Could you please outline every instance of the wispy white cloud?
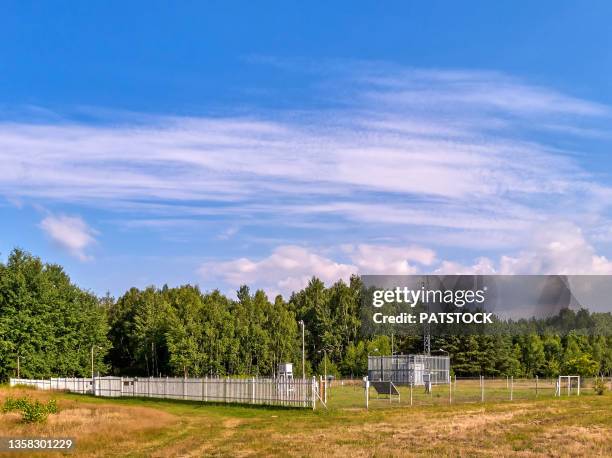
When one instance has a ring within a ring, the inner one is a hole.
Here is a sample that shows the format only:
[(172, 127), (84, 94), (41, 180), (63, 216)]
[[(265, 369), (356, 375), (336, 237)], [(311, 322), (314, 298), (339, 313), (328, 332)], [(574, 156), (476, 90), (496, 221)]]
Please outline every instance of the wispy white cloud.
[(80, 260), (85, 261), (92, 258), (86, 252), (87, 248), (96, 243), (95, 237), (96, 233), (82, 218), (77, 216), (55, 215), (49, 215), (44, 218), (40, 224), (41, 229), (51, 238), (51, 240)]
[(570, 115), (599, 116), (610, 114), (610, 109), (606, 105), (570, 96), (543, 86), (533, 85), (499, 72), (485, 71), (449, 71), (408, 69), (396, 68), (391, 76), (376, 74), (376, 71), (365, 65), (366, 81), (374, 85), (375, 89), (370, 94), (377, 99), (387, 100), (394, 105), (398, 104), (423, 105), (434, 107), (440, 105), (451, 104), (456, 107), (460, 105), (470, 108), (478, 107), (479, 111), (496, 111), (524, 116), (541, 115)]
[[(386, 90), (371, 93), (358, 84), (354, 107), (337, 112), (321, 111), (292, 116), (281, 113), (267, 113), (247, 118), (191, 118), (161, 117), (143, 124), (135, 117), (135, 125), (27, 124), (4, 123), (0, 125), (1, 158), (4, 172), (0, 180), (0, 188), (4, 194), (63, 200), (99, 201), (104, 200), (211, 200), (223, 202), (243, 202), (265, 193), (280, 193), (289, 197), (305, 193), (312, 195), (335, 195), (344, 189), (436, 196), (448, 199), (484, 198), (515, 193), (568, 193), (576, 183), (577, 166), (549, 146), (517, 139), (516, 132), (506, 132), (509, 121), (503, 116), (519, 105), (520, 111), (550, 121), (545, 115), (549, 112), (576, 116), (604, 116), (608, 109), (598, 104), (565, 96), (552, 91), (517, 83), (502, 75), (461, 72), (399, 72), (391, 84), (384, 80), (375, 85)], [(482, 104), (493, 104), (500, 113), (489, 116), (488, 124), (483, 125)], [(410, 100), (423, 99), (423, 107), (406, 107), (405, 86), (412, 87)], [(504, 125), (503, 129), (494, 129), (495, 121)], [(452, 103), (458, 99), (464, 101), (465, 107)]]
[[(583, 136), (592, 141), (601, 124), (611, 121), (609, 107), (494, 72), (407, 69), (379, 63), (330, 64), (331, 87), (343, 86), (343, 99), (336, 109), (270, 111), (254, 110), (249, 117), (169, 117), (121, 113), (117, 123), (82, 124), (53, 119), (45, 123), (0, 123), (0, 195), (21, 201), (75, 203), (130, 214), (129, 227), (165, 229), (195, 227), (208, 217), (229, 231), (217, 236), (221, 239), (236, 235), (231, 230), (256, 226), (307, 228), (335, 231), (337, 245), (350, 241), (358, 254), (365, 239), (351, 236), (355, 227), (395, 238), (395, 247), (408, 246), (411, 232), (437, 248), (456, 244), (505, 247), (507, 253), (521, 251), (537, 226), (562, 220), (582, 228), (585, 241), (596, 227), (599, 234), (610, 222), (606, 212), (610, 205), (611, 187), (586, 169), (572, 153), (550, 142), (551, 125), (557, 135)], [(384, 259), (406, 272), (427, 264), (389, 251)], [(347, 262), (338, 266), (375, 269), (374, 257), (350, 258), (346, 252)], [(283, 251), (262, 266), (272, 265), (287, 254)], [(328, 258), (323, 257), (308, 264), (313, 268)], [(85, 248), (72, 247), (72, 253), (84, 253)], [(286, 278), (303, 278), (297, 271)], [(231, 267), (249, 267), (244, 261)], [(312, 243), (305, 234), (300, 242)]]
[(238, 233), (238, 228), (234, 226), (232, 226), (222, 231), (217, 237), (220, 240), (228, 240)]

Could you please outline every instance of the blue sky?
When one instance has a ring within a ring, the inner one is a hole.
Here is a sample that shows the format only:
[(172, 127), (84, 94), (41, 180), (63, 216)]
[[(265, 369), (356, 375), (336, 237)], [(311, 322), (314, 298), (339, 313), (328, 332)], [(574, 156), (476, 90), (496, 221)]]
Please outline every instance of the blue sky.
[(316, 274), (328, 282), (356, 273), (470, 272), (491, 273), (612, 273), (611, 177), (612, 63), (611, 4), (591, 1), (587, 8), (576, 2), (545, 2), (174, 2), (64, 2), (6, 2), (0, 22), (0, 251), (3, 257), (16, 245), (50, 261), (61, 263), (77, 283), (98, 293), (120, 294), (129, 286), (193, 283), (230, 292), (243, 282), (285, 295)]

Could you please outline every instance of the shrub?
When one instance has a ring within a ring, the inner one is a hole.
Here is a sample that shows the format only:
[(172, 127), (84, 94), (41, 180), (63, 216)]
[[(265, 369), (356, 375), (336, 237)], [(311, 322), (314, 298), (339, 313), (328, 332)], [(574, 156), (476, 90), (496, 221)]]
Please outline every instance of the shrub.
[(49, 414), (48, 408), (37, 400), (36, 401), (27, 403), (22, 411), (22, 422), (27, 423), (39, 423), (44, 422), (47, 418)]
[(593, 386), (595, 393), (599, 395), (603, 395), (604, 394), (606, 390), (606, 386), (604, 381), (603, 378), (596, 378)]
[(57, 414), (59, 410), (57, 405), (57, 401), (54, 399), (52, 399), (48, 401), (47, 406), (47, 410), (49, 414)]
[(57, 403), (55, 399), (50, 400), (47, 404), (42, 403), (37, 400), (33, 401), (27, 397), (15, 399), (10, 397), (6, 399), (2, 408), (2, 412), (6, 413), (14, 411), (19, 411), (22, 415), (22, 422), (27, 423), (37, 423), (44, 422), (47, 418), (49, 414), (56, 414), (58, 411)]
[(14, 411), (22, 411), (25, 407), (28, 401), (26, 397), (22, 398), (13, 399), (15, 398), (8, 397), (5, 401), (2, 408), (2, 413), (6, 413)]

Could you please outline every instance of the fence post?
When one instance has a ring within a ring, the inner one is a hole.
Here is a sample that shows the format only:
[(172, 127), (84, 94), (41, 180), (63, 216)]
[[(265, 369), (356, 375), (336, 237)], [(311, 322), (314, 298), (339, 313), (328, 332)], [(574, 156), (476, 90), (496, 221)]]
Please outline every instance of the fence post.
[(577, 396), (581, 396), (580, 395), (581, 379), (581, 378), (582, 377), (578, 376), (577, 394)]
[(449, 405), (452, 404), (452, 383), (449, 383)]
[(182, 399), (185, 400), (185, 380), (186, 380), (183, 376), (182, 381)]
[(510, 401), (513, 401), (513, 376), (511, 376), (510, 383)]
[(167, 388), (168, 376), (166, 376), (166, 378), (164, 380), (164, 398), (168, 397), (167, 396)]
[(369, 380), (368, 376), (363, 377), (365, 393), (365, 398), (366, 410), (370, 409), (369, 408)]
[(410, 405), (413, 406), (413, 382), (411, 382), (410, 385)]
[(326, 405), (326, 386), (322, 375), (320, 375), (319, 378), (319, 384), (321, 392), (321, 399)]
[(481, 375), (480, 377), (481, 391), (481, 402), (484, 402), (484, 376)]
[(323, 386), (323, 399), (325, 404), (327, 404), (327, 381), (326, 377), (322, 376), (321, 377), (321, 378)]
[(535, 378), (535, 389), (536, 399), (538, 396), (538, 375), (536, 375)]
[(316, 388), (317, 390), (316, 383), (316, 377), (314, 376), (312, 376), (312, 383), (311, 387), (312, 393), (312, 404), (313, 412), (316, 408), (316, 395), (317, 397)]
[(256, 382), (255, 377), (252, 377), (251, 382), (251, 391), (252, 389), (251, 402), (253, 404), (255, 404), (255, 388)]

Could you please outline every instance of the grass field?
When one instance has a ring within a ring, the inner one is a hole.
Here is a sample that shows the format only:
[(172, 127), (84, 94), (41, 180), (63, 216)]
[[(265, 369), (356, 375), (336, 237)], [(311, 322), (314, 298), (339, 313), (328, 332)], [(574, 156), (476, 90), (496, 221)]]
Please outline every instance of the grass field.
[[(129, 399), (103, 399), (86, 396), (4, 387), (0, 388), (0, 397), (27, 395), (43, 400), (53, 397), (59, 401), (60, 413), (50, 417), (45, 425), (23, 425), (16, 414), (0, 415), (0, 436), (69, 436), (77, 439), (76, 456), (270, 456), (435, 456), (612, 456), (612, 395), (596, 396), (591, 394), (561, 399), (548, 396), (512, 401), (468, 402), (450, 405), (443, 403), (441, 395), (433, 405), (408, 405), (403, 392), (401, 404), (373, 398), (369, 412), (363, 409), (363, 390), (349, 385), (330, 389), (329, 410), (309, 410), (213, 405), (176, 401)], [(428, 399), (421, 393), (423, 403)]]

